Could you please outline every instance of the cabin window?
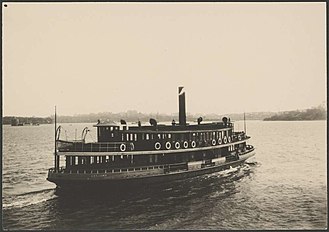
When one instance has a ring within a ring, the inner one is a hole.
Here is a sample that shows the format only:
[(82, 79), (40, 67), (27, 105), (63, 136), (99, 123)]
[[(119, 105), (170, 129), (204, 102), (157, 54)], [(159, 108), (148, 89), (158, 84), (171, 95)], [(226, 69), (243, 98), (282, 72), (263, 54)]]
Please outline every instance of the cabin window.
[(146, 140), (149, 140), (149, 134), (146, 134)]
[(110, 131), (113, 131), (113, 127), (110, 127)]
[(171, 138), (171, 134), (168, 134), (168, 138), (170, 139)]
[(133, 141), (133, 136), (135, 135), (131, 134), (130, 135), (130, 141)]
[(158, 138), (161, 139), (161, 134), (158, 134)]
[(153, 141), (154, 137), (154, 134), (151, 134), (151, 138)]
[(113, 138), (114, 137), (114, 133), (111, 133), (111, 137)]
[(137, 141), (137, 134), (134, 134), (134, 140)]
[(129, 141), (129, 134), (126, 134), (126, 141)]
[(162, 139), (165, 139), (165, 134), (162, 134)]

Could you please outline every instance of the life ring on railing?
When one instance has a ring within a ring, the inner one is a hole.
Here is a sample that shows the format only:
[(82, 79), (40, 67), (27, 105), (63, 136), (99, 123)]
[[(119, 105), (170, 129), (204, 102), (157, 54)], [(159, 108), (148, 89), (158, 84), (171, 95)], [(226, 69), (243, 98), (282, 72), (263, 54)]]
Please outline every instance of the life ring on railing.
[(121, 144), (120, 147), (120, 151), (122, 151), (122, 152), (126, 150), (126, 145), (125, 144)]
[(188, 148), (188, 142), (186, 141), (184, 141), (183, 146), (184, 148)]
[(221, 145), (222, 143), (222, 139), (220, 137), (218, 140), (218, 144)]
[(132, 152), (134, 149), (134, 143), (130, 143), (130, 148)]
[(231, 143), (231, 138), (232, 137), (228, 136), (228, 143)]
[(175, 143), (175, 148), (178, 149), (180, 148), (180, 143), (178, 142)]
[(224, 144), (228, 143), (227, 142), (227, 137), (225, 135), (223, 139)]
[(241, 135), (238, 135), (238, 140), (241, 141)]
[(171, 147), (171, 143), (170, 142), (166, 142), (165, 146), (167, 150), (168, 148), (168, 151)]
[(156, 142), (155, 145), (155, 149), (158, 150), (161, 148), (161, 144), (158, 142)]
[(194, 148), (196, 147), (196, 142), (194, 141), (191, 142), (191, 147)]
[(212, 141), (212, 145), (215, 146), (216, 144), (216, 140), (214, 138)]

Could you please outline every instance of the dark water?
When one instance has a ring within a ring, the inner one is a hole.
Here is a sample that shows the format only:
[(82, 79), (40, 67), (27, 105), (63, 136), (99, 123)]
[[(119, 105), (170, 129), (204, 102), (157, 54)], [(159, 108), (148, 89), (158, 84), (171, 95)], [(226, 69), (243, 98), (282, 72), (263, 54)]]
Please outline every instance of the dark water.
[[(110, 191), (87, 191), (66, 192), (55, 190), (55, 185), (46, 181), (47, 169), (53, 165), (53, 125), (49, 125), (18, 127), (4, 126), (3, 131), (3, 224), (3, 229), (323, 229), (327, 227), (327, 208), (326, 121), (300, 122), (272, 122), (250, 121), (247, 125), (247, 133), (253, 137), (250, 143), (256, 147), (256, 154), (251, 163), (238, 168), (163, 185), (129, 189), (123, 189), (119, 192)], [(78, 138), (85, 124), (63, 124), (65, 130), (61, 136), (74, 140), (76, 127)], [(86, 139), (95, 140), (95, 129)], [(243, 123), (237, 122), (235, 128), (242, 129)]]

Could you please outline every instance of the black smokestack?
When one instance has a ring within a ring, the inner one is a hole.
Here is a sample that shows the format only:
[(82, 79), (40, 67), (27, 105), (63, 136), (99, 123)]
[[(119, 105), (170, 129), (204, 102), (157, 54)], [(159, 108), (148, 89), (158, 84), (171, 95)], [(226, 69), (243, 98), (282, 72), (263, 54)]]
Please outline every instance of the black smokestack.
[(186, 116), (185, 99), (185, 91), (182, 89), (185, 87), (180, 87), (178, 88), (179, 98), (179, 125), (186, 125)]

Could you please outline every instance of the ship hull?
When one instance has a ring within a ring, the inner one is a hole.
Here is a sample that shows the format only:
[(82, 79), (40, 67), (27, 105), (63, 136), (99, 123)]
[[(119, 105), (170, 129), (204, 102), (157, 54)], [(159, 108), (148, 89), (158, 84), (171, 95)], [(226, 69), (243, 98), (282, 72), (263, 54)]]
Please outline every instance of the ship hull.
[(147, 185), (151, 184), (168, 183), (172, 181), (186, 179), (201, 175), (208, 174), (236, 167), (241, 165), (249, 158), (255, 155), (255, 151), (252, 150), (240, 156), (238, 160), (223, 163), (218, 165), (212, 166), (206, 166), (202, 168), (195, 170), (191, 170), (172, 172), (154, 175), (151, 174), (147, 176), (137, 177), (115, 178), (110, 173), (97, 176), (93, 178), (88, 177), (81, 173), (80, 176), (72, 178), (72, 176), (57, 174), (59, 175), (53, 174), (48, 176), (47, 180), (56, 184), (58, 188), (64, 189), (77, 188), (83, 188), (94, 189), (99, 188), (106, 189), (116, 189), (122, 187)]

